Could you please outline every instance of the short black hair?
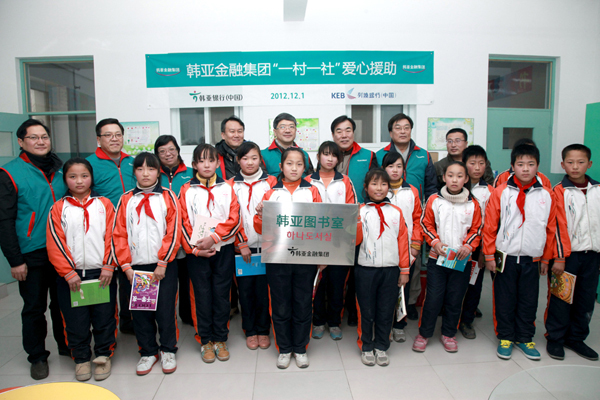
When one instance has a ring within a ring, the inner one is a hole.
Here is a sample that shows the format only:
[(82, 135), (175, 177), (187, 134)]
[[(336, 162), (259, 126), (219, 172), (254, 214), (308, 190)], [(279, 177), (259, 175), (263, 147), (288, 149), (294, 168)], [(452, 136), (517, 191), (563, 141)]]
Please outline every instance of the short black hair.
[(517, 146), (525, 144), (528, 145), (536, 146), (537, 147), (535, 143), (532, 139), (528, 138), (522, 138), (520, 139), (519, 139), (514, 143), (513, 148), (517, 147)]
[(231, 121), (238, 122), (242, 127), (244, 131), (245, 129), (245, 125), (243, 121), (238, 117), (234, 115), (231, 116), (223, 120), (221, 124), (221, 132), (225, 132), (226, 123)]
[(450, 134), (455, 133), (462, 133), (464, 137), (464, 140), (467, 141), (468, 139), (468, 135), (466, 131), (464, 129), (460, 128), (452, 128), (447, 132), (446, 137), (447, 138)]
[(401, 154), (397, 152), (388, 152), (384, 157), (382, 161), (382, 168), (385, 170), (386, 167), (392, 164), (394, 164), (398, 159), (402, 160), (402, 165), (404, 170), (405, 168), (405, 162)]
[(388, 131), (391, 132), (395, 123), (404, 119), (408, 120), (408, 121), (412, 130), (414, 126), (413, 120), (407, 115), (403, 113), (400, 113), (395, 115), (389, 120), (388, 125)]
[(535, 146), (528, 144), (523, 144), (514, 147), (511, 153), (511, 166), (514, 166), (515, 163), (518, 157), (529, 156), (533, 157), (536, 161), (539, 166), (540, 156), (539, 149)]
[(218, 160), (218, 153), (215, 147), (210, 144), (204, 143), (205, 144), (200, 144), (194, 149), (193, 154), (193, 162), (195, 163), (199, 162), (201, 158), (208, 156), (212, 160)]
[(122, 125), (117, 118), (107, 118), (98, 122), (95, 129), (96, 131), (96, 135), (99, 136), (101, 135), (101, 128), (106, 125), (113, 124), (114, 124), (118, 125), (121, 130), (121, 133), (124, 134), (124, 129)]
[[(281, 162), (282, 167), (289, 154), (293, 152), (297, 152), (301, 155), (304, 165), (304, 170), (306, 167), (306, 160), (304, 154), (304, 153), (300, 148), (292, 146), (290, 146), (282, 152), (281, 159), (280, 164)], [(283, 180), (284, 176), (283, 172), (283, 168), (281, 168), (281, 172), (278, 176), (278, 180)]]
[(160, 171), (160, 162), (157, 156), (152, 153), (148, 152), (140, 152), (134, 159), (133, 166), (134, 172), (138, 168), (142, 167), (146, 163), (147, 167), (154, 168)]
[(337, 158), (338, 163), (343, 160), (343, 156), (341, 151), (339, 147), (335, 142), (331, 141), (324, 141), (320, 146), (318, 150), (317, 157), (317, 170), (321, 169), (320, 168), (320, 163), (319, 156), (324, 153), (327, 152), (331, 154)]
[(588, 161), (591, 160), (591, 149), (588, 147), (582, 144), (573, 144), (566, 146), (562, 151), (562, 160), (564, 161), (567, 156), (568, 152), (573, 151), (580, 151), (585, 153), (588, 159)]
[(385, 182), (390, 186), (391, 184), (391, 180), (387, 172), (383, 168), (377, 167), (368, 171), (366, 175), (364, 180), (363, 191), (363, 198), (369, 200), (367, 188), (369, 184), (372, 180), (381, 179)]
[(16, 134), (18, 139), (19, 139), (23, 140), (27, 132), (27, 129), (32, 126), (42, 126), (45, 130), (48, 135), (50, 135), (50, 131), (48, 127), (41, 121), (36, 119), (31, 118), (22, 123), (17, 130)]
[(337, 125), (338, 125), (348, 120), (351, 124), (354, 132), (356, 129), (356, 124), (354, 120), (346, 115), (342, 115), (333, 120), (332, 124), (331, 125), (331, 133), (333, 134)]
[(82, 164), (89, 172), (91, 176), (91, 183), (90, 187), (93, 187), (94, 181), (93, 168), (89, 161), (83, 158), (79, 157), (75, 157), (66, 161), (63, 167), (63, 181), (66, 186), (67, 180), (67, 174), (69, 169), (74, 165), (78, 164)]
[(453, 161), (455, 160), (451, 161), (450, 161), (447, 166), (444, 167), (443, 171), (443, 175), (445, 175), (449, 167), (453, 165), (457, 165), (461, 166), (464, 170), (466, 175), (468, 175), (468, 170), (466, 166), (463, 162), (459, 161)]
[(262, 154), (260, 149), (258, 145), (255, 143), (251, 141), (244, 141), (238, 148), (236, 152), (236, 156), (238, 160), (245, 156), (253, 149), (254, 149), (258, 152), (259, 158), (262, 165)]
[(276, 116), (273, 122), (273, 128), (277, 130), (278, 125), (282, 120), (286, 120), (291, 121), (296, 125), (297, 125), (297, 121), (295, 117), (288, 113), (280, 113), (280, 114)]
[(469, 158), (474, 157), (479, 157), (477, 156), (483, 157), (486, 162), (488, 161), (487, 156), (487, 154), (484, 148), (478, 145), (470, 145), (463, 151), (462, 156), (462, 162), (466, 164)]
[(180, 147), (177, 142), (177, 140), (174, 136), (170, 135), (160, 135), (155, 142), (154, 147), (154, 153), (158, 158), (159, 154), (159, 148), (166, 145), (172, 142), (177, 151), (178, 155), (179, 163), (183, 163), (183, 160), (180, 154)]

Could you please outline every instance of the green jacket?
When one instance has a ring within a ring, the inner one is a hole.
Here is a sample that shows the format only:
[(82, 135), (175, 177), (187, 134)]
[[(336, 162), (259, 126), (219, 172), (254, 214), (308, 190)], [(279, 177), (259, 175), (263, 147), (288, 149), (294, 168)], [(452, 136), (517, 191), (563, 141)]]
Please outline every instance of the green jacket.
[(170, 173), (161, 168), (161, 186), (168, 188), (174, 192), (178, 197), (181, 188), (184, 184), (190, 181), (194, 177), (193, 169), (186, 167), (184, 163), (180, 163), (180, 164), (172, 177), (170, 177)]
[(356, 193), (356, 199), (358, 204), (364, 203), (363, 193), (364, 191), (364, 178), (369, 170), (378, 166), (377, 158), (374, 152), (363, 148), (354, 141), (351, 154), (348, 162), (347, 171), (338, 171), (347, 175), (353, 183)]
[(93, 167), (94, 183), (92, 189), (100, 195), (109, 199), (116, 208), (121, 196), (126, 192), (136, 187), (136, 180), (134, 176), (133, 165), (134, 158), (122, 152), (119, 167), (115, 163), (101, 148), (97, 148), (95, 154), (89, 156), (87, 159)]
[[(274, 140), (271, 145), (267, 148), (261, 151), (262, 156), (264, 165), (268, 174), (277, 177), (281, 171), (280, 166), (282, 153)], [(302, 177), (310, 176), (314, 171), (310, 158), (306, 152), (300, 148), (304, 154), (305, 160), (305, 169)], [(294, 141), (293, 146), (299, 148)]]

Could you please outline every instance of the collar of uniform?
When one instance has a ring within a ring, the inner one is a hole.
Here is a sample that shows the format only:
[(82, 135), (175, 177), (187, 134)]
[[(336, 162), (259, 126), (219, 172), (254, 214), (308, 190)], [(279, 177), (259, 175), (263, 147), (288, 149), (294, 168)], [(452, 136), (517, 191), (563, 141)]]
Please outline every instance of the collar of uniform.
[[(323, 182), (322, 181), (319, 170), (321, 170), (319, 168), (311, 175), (310, 176), (311, 180), (319, 181)], [(334, 176), (332, 180), (333, 181), (343, 180), (343, 176), (341, 173), (334, 169)]]
[[(181, 162), (178, 166), (173, 175), (174, 176), (180, 173), (188, 171), (186, 166), (185, 163)], [(170, 170), (165, 170), (164, 166), (161, 163), (161, 172), (167, 175), (167, 177), (170, 173)]]
[[(514, 172), (509, 178), (507, 182), (507, 186), (509, 186), (517, 190), (519, 190), (519, 189), (515, 183), (514, 180)], [(542, 188), (543, 186), (538, 179), (537, 173), (534, 177), (535, 181), (533, 185), (532, 184), (531, 189), (538, 188)]]
[(361, 147), (355, 140), (352, 145), (352, 150), (351, 155), (353, 155), (357, 153), (361, 150)]
[[(236, 182), (244, 182), (244, 179), (242, 175), (241, 176), (241, 171), (234, 176), (233, 181)], [(258, 179), (259, 181), (267, 179), (269, 175), (264, 171), (263, 172), (259, 179)]]
[[(102, 149), (101, 147), (97, 147), (95, 153), (96, 156), (100, 159), (113, 161)], [(120, 161), (119, 159), (120, 163), (124, 158), (129, 157), (129, 155), (121, 151), (120, 152)]]
[[(300, 181), (299, 189), (300, 188), (309, 188), (313, 186), (307, 181), (303, 178)], [(273, 189), (283, 189), (284, 187), (282, 180), (278, 180), (276, 184), (273, 187)]]
[[(272, 144), (268, 147), (268, 150), (272, 150), (277, 149), (281, 151), (281, 150), (277, 143), (276, 144), (276, 140), (273, 140)], [(294, 141), (290, 147), (294, 147), (299, 148), (295, 141)]]
[(482, 186), (489, 186), (489, 184), (482, 178), (484, 177), (480, 178), (480, 181), (473, 187)]
[[(101, 197), (96, 191), (92, 190), (91, 189), (88, 199)], [(67, 192), (63, 195), (62, 199), (69, 197), (75, 198), (69, 191), (68, 189)]]
[[(566, 188), (567, 187), (575, 187), (575, 186), (570, 180), (566, 173), (561, 182), (562, 186)], [(594, 180), (586, 174), (585, 176), (591, 186), (595, 186), (600, 185), (600, 182)]]
[[(190, 181), (190, 185), (200, 185), (204, 186), (205, 185), (201, 183), (196, 176), (196, 174), (195, 173), (193, 177)], [(215, 182), (213, 186), (217, 186), (217, 185), (225, 183), (225, 180), (217, 175)]]
[[(151, 193), (156, 193), (161, 194), (163, 193), (163, 189), (160, 183), (160, 181), (158, 181)], [(142, 189), (141, 189), (136, 186), (133, 190), (132, 188), (133, 194), (133, 195), (137, 195), (138, 193), (142, 193)]]
[(387, 197), (382, 200), (383, 201), (378, 202), (370, 201), (366, 202), (365, 205), (369, 205), (374, 206), (372, 205), (387, 204), (391, 204), (391, 203), (388, 197)]

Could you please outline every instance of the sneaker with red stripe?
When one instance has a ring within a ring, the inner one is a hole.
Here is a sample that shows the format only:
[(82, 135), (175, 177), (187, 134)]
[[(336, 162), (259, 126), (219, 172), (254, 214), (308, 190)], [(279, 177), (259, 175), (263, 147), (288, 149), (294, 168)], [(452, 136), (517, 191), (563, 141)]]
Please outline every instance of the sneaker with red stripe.
[(154, 356), (142, 356), (139, 361), (137, 365), (136, 371), (137, 375), (145, 375), (149, 373), (158, 360), (158, 355)]
[(457, 352), (458, 348), (457, 343), (455, 337), (449, 337), (442, 335), (441, 334), (440, 341), (444, 347), (445, 351), (450, 352)]
[(415, 339), (412, 347), (413, 351), (419, 352), (423, 352), (426, 350), (427, 342), (428, 344), (428, 339), (418, 334)]

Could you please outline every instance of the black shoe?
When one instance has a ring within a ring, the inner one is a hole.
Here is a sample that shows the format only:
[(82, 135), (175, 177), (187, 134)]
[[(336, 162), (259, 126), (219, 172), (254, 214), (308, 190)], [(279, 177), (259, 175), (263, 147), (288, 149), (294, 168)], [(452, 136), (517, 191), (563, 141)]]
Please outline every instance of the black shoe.
[(597, 361), (599, 358), (598, 353), (593, 350), (582, 341), (568, 341), (564, 343), (564, 347), (573, 351), (580, 356), (586, 359), (593, 361)]
[(483, 315), (479, 308), (476, 308), (475, 315), (476, 318), (482, 318)]
[(62, 356), (71, 356), (71, 351), (67, 348), (59, 348), (58, 351), (59, 355)]
[(357, 314), (353, 313), (349, 313), (347, 322), (348, 326), (353, 327), (359, 326), (358, 325), (358, 319)]
[(39, 380), (47, 378), (49, 374), (49, 368), (47, 360), (43, 360), (45, 361), (40, 361), (36, 362), (31, 365), (30, 372), (31, 378), (35, 380)]
[(418, 312), (415, 304), (413, 304), (407, 306), (407, 318), (410, 320), (418, 320)]
[(464, 337), (467, 339), (475, 339), (476, 337), (476, 332), (472, 325), (472, 324), (461, 323), (459, 329)]
[(548, 341), (547, 344), (546, 349), (549, 356), (554, 359), (560, 360), (564, 360), (565, 354), (564, 350), (563, 345), (557, 342), (552, 341)]

